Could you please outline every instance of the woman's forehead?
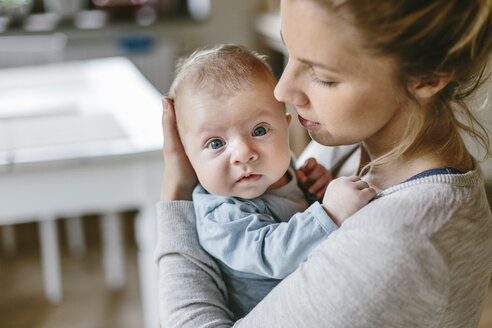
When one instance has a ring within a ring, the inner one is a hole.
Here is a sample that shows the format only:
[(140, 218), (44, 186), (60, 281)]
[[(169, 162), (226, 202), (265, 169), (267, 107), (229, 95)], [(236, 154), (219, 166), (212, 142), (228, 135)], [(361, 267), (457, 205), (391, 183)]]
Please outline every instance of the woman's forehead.
[(387, 67), (388, 57), (381, 61), (382, 56), (373, 56), (362, 46), (361, 35), (357, 30), (345, 20), (333, 13), (325, 6), (320, 6), (316, 0), (282, 0), (281, 13), (281, 31), (282, 39), (291, 57), (310, 66), (328, 70), (335, 73), (339, 71), (345, 74), (368, 72), (372, 74), (375, 70), (379, 70), (379, 63)]
[(320, 10), (318, 5), (312, 1), (288, 0), (283, 2), (281, 9), (282, 18), (281, 23), (281, 35), (290, 55), (315, 64), (314, 66), (331, 65), (325, 61), (327, 56), (341, 64), (349, 57), (357, 57), (361, 51), (358, 46), (355, 30), (343, 20), (333, 15)]

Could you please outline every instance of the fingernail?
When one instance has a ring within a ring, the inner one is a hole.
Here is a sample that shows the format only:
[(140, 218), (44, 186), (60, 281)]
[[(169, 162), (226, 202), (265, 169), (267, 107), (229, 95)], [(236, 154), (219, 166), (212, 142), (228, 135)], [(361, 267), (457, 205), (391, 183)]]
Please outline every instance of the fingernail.
[(167, 100), (163, 99), (162, 102), (163, 107), (163, 111), (168, 111), (169, 109), (169, 104)]

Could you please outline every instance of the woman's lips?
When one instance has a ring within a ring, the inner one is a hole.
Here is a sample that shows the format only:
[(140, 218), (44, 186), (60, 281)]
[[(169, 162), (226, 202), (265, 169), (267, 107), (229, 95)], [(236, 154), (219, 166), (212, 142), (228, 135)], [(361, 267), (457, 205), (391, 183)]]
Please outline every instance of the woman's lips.
[(298, 119), (302, 126), (306, 128), (306, 129), (310, 129), (315, 127), (315, 126), (319, 125), (319, 123), (307, 120), (302, 117), (303, 116), (298, 115)]

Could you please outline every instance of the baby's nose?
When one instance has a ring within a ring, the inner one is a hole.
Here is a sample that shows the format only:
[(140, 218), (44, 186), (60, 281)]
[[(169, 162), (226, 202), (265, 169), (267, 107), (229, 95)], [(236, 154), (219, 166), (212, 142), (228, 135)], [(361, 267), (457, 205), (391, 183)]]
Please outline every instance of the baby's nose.
[(243, 141), (237, 142), (232, 153), (231, 160), (232, 164), (238, 164), (245, 163), (256, 160), (259, 156), (258, 153), (254, 147), (249, 142)]

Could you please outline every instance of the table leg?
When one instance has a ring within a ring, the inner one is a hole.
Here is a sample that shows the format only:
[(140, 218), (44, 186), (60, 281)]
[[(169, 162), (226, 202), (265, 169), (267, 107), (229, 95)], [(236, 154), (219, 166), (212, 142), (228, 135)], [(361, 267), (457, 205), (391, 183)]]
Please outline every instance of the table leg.
[(154, 260), (154, 252), (156, 240), (156, 228), (154, 206), (149, 206), (146, 208), (141, 208), (135, 221), (135, 234), (138, 250), (137, 257), (138, 263), (143, 315), (145, 328), (154, 328), (159, 327), (157, 279), (157, 266)]
[(39, 232), (41, 252), (41, 260), (42, 264), (44, 285), (46, 298), (53, 304), (58, 304), (62, 299), (62, 286), (61, 277), (60, 258), (58, 240), (56, 221), (53, 218), (39, 222)]
[(14, 227), (13, 225), (7, 225), (0, 228), (2, 232), (2, 238), (3, 250), (6, 255), (11, 256), (15, 255), (16, 251), (16, 239)]
[(113, 290), (121, 289), (126, 284), (125, 269), (125, 262), (120, 217), (118, 213), (111, 213), (101, 216), (100, 220), (102, 239), (103, 265), (105, 273), (106, 283), (109, 288)]
[(74, 257), (79, 257), (83, 256), (86, 252), (86, 247), (82, 222), (82, 217), (74, 217), (72, 218), (68, 218), (65, 220), (65, 227), (67, 239), (68, 246), (70, 254)]

